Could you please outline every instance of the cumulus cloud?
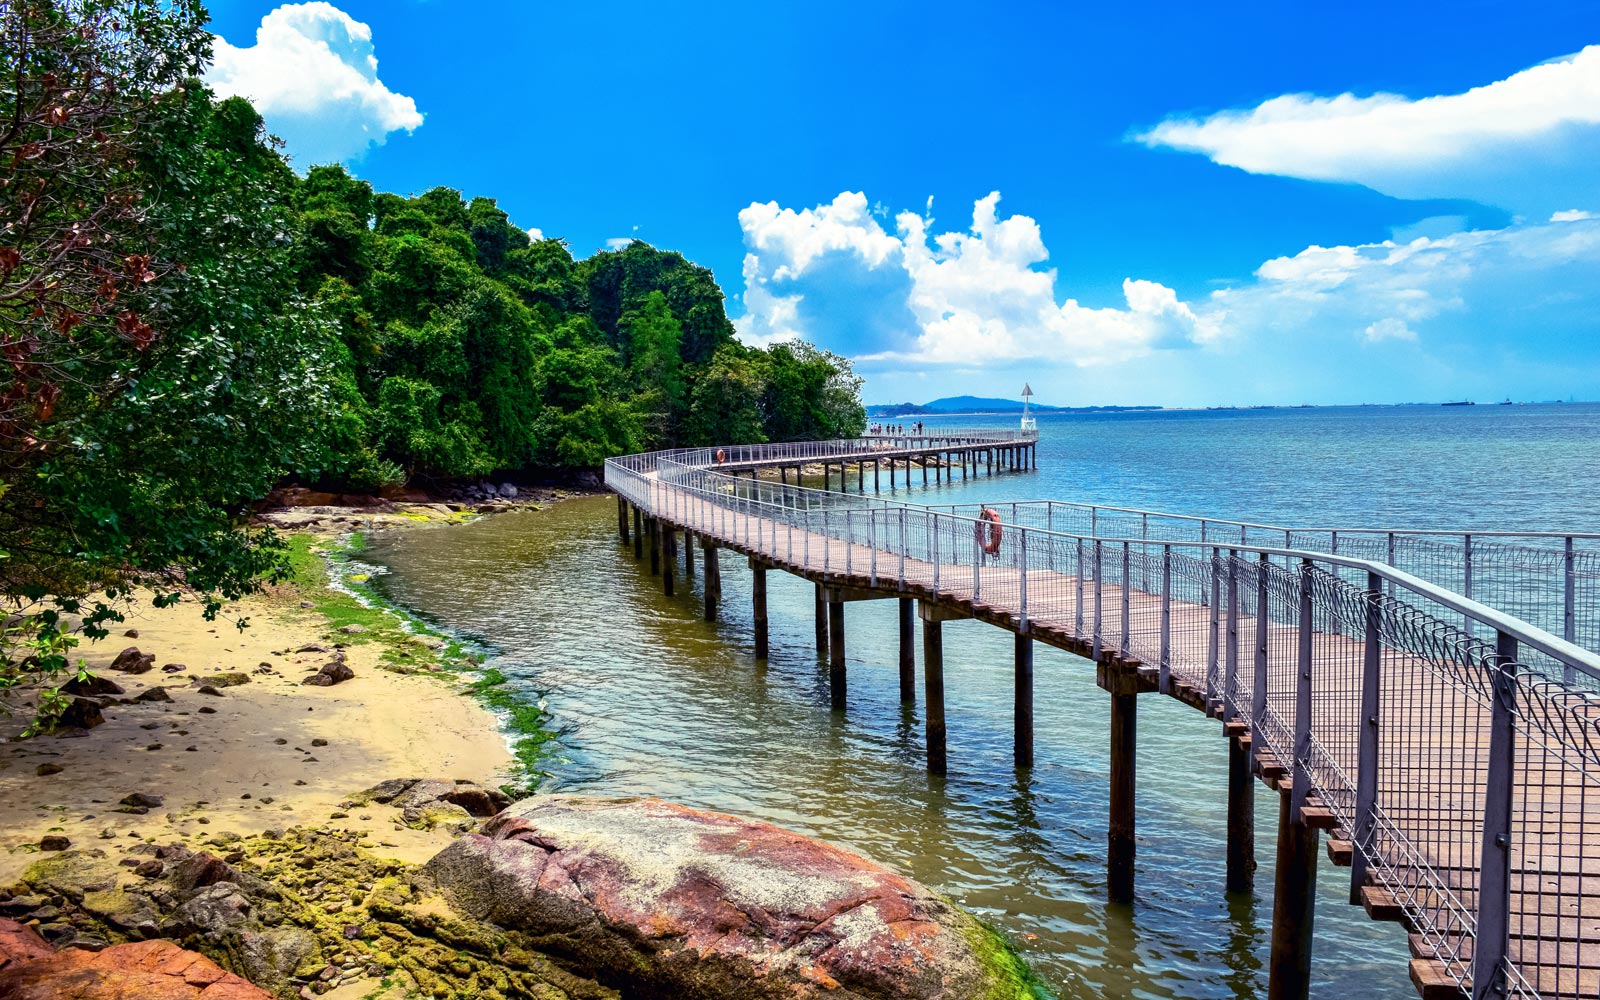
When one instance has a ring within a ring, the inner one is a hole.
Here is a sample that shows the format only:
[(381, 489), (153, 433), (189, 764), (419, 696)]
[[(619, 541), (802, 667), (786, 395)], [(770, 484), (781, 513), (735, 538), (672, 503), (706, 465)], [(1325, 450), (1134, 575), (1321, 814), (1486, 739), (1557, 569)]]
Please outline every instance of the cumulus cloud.
[(1567, 222), (1582, 221), (1596, 218), (1595, 214), (1587, 211), (1571, 209), (1554, 212), (1550, 217), (1550, 222)]
[[(848, 191), (826, 204), (794, 211), (771, 203), (750, 205), (739, 217), (746, 238), (744, 316), (735, 321), (743, 340), (758, 344), (799, 336), (862, 361), (883, 393), (914, 392), (919, 377), (932, 371), (963, 385), (974, 372), (1034, 378), (1036, 387), (1089, 367), (1096, 377), (1065, 391), (1084, 401), (1128, 402), (1135, 387), (1141, 400), (1207, 402), (1328, 400), (1330, 391), (1363, 393), (1355, 401), (1454, 398), (1471, 393), (1503, 395), (1510, 378), (1537, 387), (1570, 384), (1572, 367), (1600, 369), (1600, 339), (1593, 336), (1600, 294), (1591, 277), (1600, 266), (1600, 220), (1567, 213), (1556, 221), (1355, 245), (1317, 246), (1263, 262), (1249, 278), (1190, 299), (1159, 283), (1130, 276), (1117, 307), (1091, 308), (1065, 296), (1059, 274), (1039, 266), (1049, 258), (1045, 240), (1034, 219), (999, 215), (997, 194), (976, 202), (970, 227), (947, 232), (923, 214), (899, 213), (892, 233), (883, 228), (865, 195)], [(1161, 399), (1163, 385), (1188, 397)]]
[(1600, 148), (1600, 46), (1588, 46), (1576, 54), (1535, 66), (1461, 93), (1414, 99), (1394, 94), (1319, 96), (1303, 94), (1280, 95), (1249, 109), (1222, 111), (1201, 117), (1173, 116), (1132, 138), (1146, 145), (1200, 153), (1217, 162), (1253, 173), (1362, 184), (1393, 196), (1409, 198), (1469, 198), (1543, 216), (1562, 207), (1600, 202), (1600, 177), (1591, 167)]
[(324, 0), (281, 5), (263, 17), (253, 47), (238, 47), (219, 37), (215, 41), (214, 62), (205, 79), (219, 96), (244, 96), (266, 119), (269, 129), (284, 139), (289, 153), (299, 166), (360, 158), (371, 146), (384, 144), (391, 131), (413, 131), (424, 122), (413, 99), (390, 90), (378, 77), (378, 66), (370, 28)]
[(745, 341), (760, 344), (801, 336), (853, 354), (868, 362), (988, 365), (1030, 359), (1085, 366), (1130, 358), (1160, 348), (1190, 346), (1215, 334), (1169, 287), (1132, 278), (1123, 283), (1124, 308), (1090, 308), (1072, 299), (1057, 302), (1057, 271), (1039, 267), (1049, 259), (1037, 222), (1026, 215), (999, 216), (997, 191), (975, 202), (969, 229), (935, 233), (932, 218), (907, 211), (894, 216), (895, 232), (886, 231), (863, 192), (843, 192), (828, 204), (796, 210), (769, 203), (753, 203), (738, 215), (747, 248), (743, 269), (746, 314), (737, 324)]

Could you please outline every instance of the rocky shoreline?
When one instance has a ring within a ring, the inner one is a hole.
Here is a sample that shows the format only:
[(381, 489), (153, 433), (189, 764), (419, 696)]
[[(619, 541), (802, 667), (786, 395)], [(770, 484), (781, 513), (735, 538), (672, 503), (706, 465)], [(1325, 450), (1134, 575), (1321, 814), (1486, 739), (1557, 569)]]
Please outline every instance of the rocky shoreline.
[[(462, 648), (331, 586), (322, 569), (351, 533), (451, 525), (484, 513), (535, 509), (573, 494), (568, 491), (503, 496), (490, 500), (288, 505), (259, 514), (262, 521), (290, 532), (294, 581), (225, 609), (249, 629), (204, 620), (193, 606), (141, 611), (121, 638), (85, 653), (96, 677), (75, 686), (74, 725), (55, 735), (19, 740), (27, 705), (0, 725), (0, 946), (0, 997), (137, 997), (141, 1000), (312, 1000), (398, 1000), (415, 997), (575, 1000), (676, 996), (939, 1000), (1040, 995), (1026, 969), (998, 937), (939, 896), (847, 852), (768, 826), (650, 801), (619, 813), (615, 802), (540, 795), (511, 807), (506, 791), (526, 787), (527, 756), (510, 754), (497, 720), (452, 669), (468, 663)], [(835, 873), (836, 904), (770, 895), (771, 884), (817, 884), (823, 870)], [(674, 838), (681, 864), (676, 878), (662, 882), (651, 853)], [(524, 901), (521, 911), (484, 905), (484, 899)], [(586, 815), (590, 833), (571, 841), (578, 813)], [(620, 850), (617, 831), (635, 831)]]

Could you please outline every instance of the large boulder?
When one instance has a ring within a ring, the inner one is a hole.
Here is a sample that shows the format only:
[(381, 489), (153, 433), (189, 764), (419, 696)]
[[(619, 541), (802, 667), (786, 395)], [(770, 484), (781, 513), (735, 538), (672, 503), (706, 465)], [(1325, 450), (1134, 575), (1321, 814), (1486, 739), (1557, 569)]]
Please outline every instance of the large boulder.
[(0, 971), (53, 955), (53, 949), (31, 928), (10, 919), (0, 918)]
[(1029, 996), (1026, 970), (1008, 949), (969, 915), (914, 881), (837, 847), (766, 824), (649, 799), (613, 799), (553, 794), (526, 800), (486, 821), (483, 834), (460, 838), (428, 862), (427, 870), (454, 905), (471, 916), (531, 935), (531, 940), (627, 995), (740, 1000), (759, 998), (858, 1000), (951, 1000)]
[(270, 994), (216, 965), (208, 959), (163, 939), (116, 945), (97, 952), (73, 949), (0, 967), (0, 996), (12, 1000), (271, 1000)]

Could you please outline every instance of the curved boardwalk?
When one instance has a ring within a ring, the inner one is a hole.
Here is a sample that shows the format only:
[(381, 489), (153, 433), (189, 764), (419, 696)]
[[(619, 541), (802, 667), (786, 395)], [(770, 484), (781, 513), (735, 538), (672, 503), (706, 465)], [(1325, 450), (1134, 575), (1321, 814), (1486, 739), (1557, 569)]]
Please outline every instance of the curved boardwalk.
[[(1250, 529), (1294, 542), (1296, 530), (1228, 523), (1238, 538), (1152, 537), (1147, 514), (1136, 537), (1118, 537), (1130, 519), (1112, 515), (1081, 534), (1038, 526), (1039, 521), (1073, 524), (1079, 504), (999, 505), (999, 527), (957, 508), (936, 508), (865, 497), (868, 470), (943, 475), (1032, 467), (1033, 434), (967, 432), (654, 453), (609, 461), (606, 482), (619, 493), (619, 531), (672, 589), (680, 549), (688, 573), (701, 547), (708, 618), (720, 599), (720, 550), (745, 555), (754, 575), (756, 653), (767, 654), (765, 572), (779, 568), (816, 583), (818, 647), (828, 655), (835, 708), (845, 705), (845, 605), (856, 600), (899, 601), (901, 698), (915, 699), (914, 624), (921, 620), (928, 767), (942, 773), (946, 762), (941, 622), (973, 617), (1015, 633), (1015, 765), (1032, 766), (1033, 643), (1038, 640), (1092, 659), (1112, 702), (1108, 893), (1113, 900), (1133, 899), (1138, 695), (1167, 693), (1218, 719), (1230, 746), (1227, 887), (1248, 890), (1254, 869), (1254, 778), (1280, 791), (1270, 995), (1288, 998), (1308, 995), (1317, 850), (1322, 831), (1333, 862), (1351, 867), (1350, 898), (1375, 918), (1402, 922), (1410, 931), (1412, 979), (1423, 996), (1593, 997), (1600, 994), (1600, 674), (1600, 655), (1450, 589), (1456, 578), (1540, 620), (1565, 621), (1568, 638), (1577, 633), (1600, 586), (1592, 535), (1456, 541), (1439, 533), (1375, 532), (1389, 561), (1249, 541)], [(841, 490), (853, 465), (857, 495), (802, 488), (799, 472), (837, 470)], [(1390, 566), (1413, 556), (1434, 582)]]

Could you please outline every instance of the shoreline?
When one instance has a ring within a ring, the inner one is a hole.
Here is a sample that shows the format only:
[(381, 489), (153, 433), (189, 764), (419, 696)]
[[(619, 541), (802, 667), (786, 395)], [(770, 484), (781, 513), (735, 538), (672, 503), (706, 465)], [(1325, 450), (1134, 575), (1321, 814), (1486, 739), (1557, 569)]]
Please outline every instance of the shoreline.
[[(359, 557), (364, 532), (452, 527), (488, 513), (536, 509), (586, 491), (574, 490), (463, 511), (431, 503), (385, 504), (386, 510), (349, 506), (288, 507), (260, 513), (256, 521), (279, 529), (289, 542), (293, 579), (228, 605), (211, 623), (191, 601), (158, 610), (144, 597), (105, 640), (75, 649), (73, 657), (123, 691), (99, 696), (105, 722), (92, 728), (18, 739), (30, 718), (37, 684), (10, 691), (0, 723), (0, 884), (9, 885), (42, 856), (41, 839), (64, 835), (74, 849), (111, 848), (130, 839), (197, 846), (221, 836), (252, 836), (283, 828), (324, 829), (351, 836), (379, 856), (413, 864), (423, 862), (455, 837), (451, 828), (412, 829), (384, 810), (352, 808), (351, 796), (393, 778), (445, 778), (496, 788), (524, 786), (548, 734), (517, 725), (515, 698), (496, 696), (498, 675), (462, 646), (362, 586), (362, 575), (340, 573), (339, 563)], [(303, 684), (322, 664), (342, 656), (355, 676), (330, 687)], [(109, 669), (113, 659), (130, 646), (155, 659), (147, 672), (132, 674)], [(122, 799), (140, 795), (158, 797), (160, 806), (126, 806)]]

